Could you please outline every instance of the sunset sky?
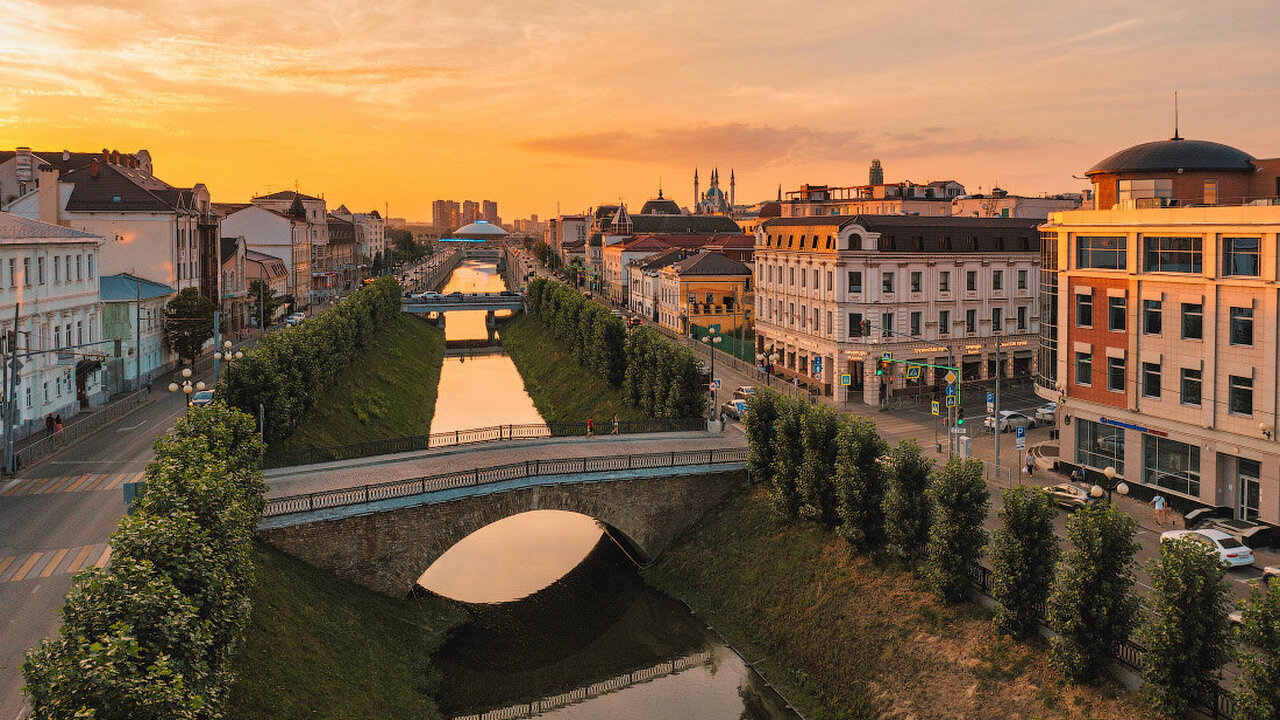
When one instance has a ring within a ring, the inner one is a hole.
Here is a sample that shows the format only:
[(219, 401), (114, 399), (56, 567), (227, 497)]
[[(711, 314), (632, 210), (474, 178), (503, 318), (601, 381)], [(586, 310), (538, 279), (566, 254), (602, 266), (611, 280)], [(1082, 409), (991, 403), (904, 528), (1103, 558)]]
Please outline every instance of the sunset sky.
[(1274, 0), (1218, 2), (1087, 0), (1064, 3), (992, 0), (961, 2), (570, 0), (417, 0), (296, 2), (151, 0), (104, 2), (0, 0), (0, 148), (150, 150), (159, 177), (178, 186), (204, 182), (218, 201), (243, 201), (253, 193), (295, 187), (363, 211), (389, 203), (391, 215), (429, 220), (432, 199), (496, 199), (503, 219), (577, 211), (601, 202), (642, 203), (662, 183), (669, 196), (689, 206), (694, 166), (705, 181), (712, 166), (737, 170), (739, 203), (766, 199), (806, 182), (845, 185), (865, 183), (871, 157), (882, 159), (887, 181), (956, 179), (973, 192), (997, 184), (1021, 195), (1078, 190), (1087, 184), (1077, 179), (1093, 162), (1122, 147), (1172, 135), (1172, 92), (1180, 91), (1182, 135), (1232, 144), (1259, 157), (1280, 156), (1280, 10)]

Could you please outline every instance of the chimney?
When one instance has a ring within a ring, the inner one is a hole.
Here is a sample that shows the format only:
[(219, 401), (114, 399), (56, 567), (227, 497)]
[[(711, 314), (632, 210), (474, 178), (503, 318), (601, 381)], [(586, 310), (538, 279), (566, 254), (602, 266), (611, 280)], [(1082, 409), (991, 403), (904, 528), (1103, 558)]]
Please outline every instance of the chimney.
[(62, 160), (65, 162), (69, 161), (71, 158), (69, 150), (64, 149), (62, 152)]
[(37, 191), (39, 217), (41, 221), (53, 224), (60, 224), (60, 214), (61, 208), (59, 182), (60, 173), (58, 169), (50, 165), (44, 165), (39, 170), (39, 180)]
[(97, 178), (99, 175), (99, 161), (96, 157), (91, 160), (90, 166), (90, 178)]
[(110, 154), (109, 163), (115, 165), (120, 165), (120, 155), (118, 151), (112, 150)]
[(103, 148), (101, 152), (101, 162), (105, 163), (109, 162), (110, 156), (109, 149)]

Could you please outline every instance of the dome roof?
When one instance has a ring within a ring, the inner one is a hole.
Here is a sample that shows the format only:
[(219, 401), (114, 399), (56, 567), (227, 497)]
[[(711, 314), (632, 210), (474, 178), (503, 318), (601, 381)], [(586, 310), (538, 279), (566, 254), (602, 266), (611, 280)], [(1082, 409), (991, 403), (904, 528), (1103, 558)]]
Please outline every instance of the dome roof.
[(483, 220), (480, 220), (457, 229), (451, 235), (456, 238), (481, 239), (488, 239), (504, 237), (509, 234), (499, 226), (498, 226)]
[(682, 214), (680, 208), (677, 203), (672, 200), (661, 197), (647, 201), (642, 207), (640, 214), (647, 215), (677, 215)]
[(1086, 174), (1159, 171), (1194, 170), (1225, 170), (1248, 171), (1253, 169), (1252, 156), (1240, 150), (1223, 144), (1205, 141), (1176, 138), (1168, 140), (1144, 143), (1120, 151), (1095, 164)]

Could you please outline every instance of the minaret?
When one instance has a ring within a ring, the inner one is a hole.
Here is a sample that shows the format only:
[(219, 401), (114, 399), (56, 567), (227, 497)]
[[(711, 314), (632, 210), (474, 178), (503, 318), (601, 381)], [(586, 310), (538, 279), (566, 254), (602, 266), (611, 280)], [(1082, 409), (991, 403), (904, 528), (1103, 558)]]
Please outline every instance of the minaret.
[(694, 195), (692, 209), (692, 214), (699, 214), (699, 203), (700, 201), (698, 173), (695, 167), (695, 173), (693, 181), (693, 187)]
[(779, 184), (777, 192), (777, 202), (782, 202), (782, 188), (781, 184)]
[(734, 171), (731, 167), (730, 191), (729, 198), (730, 209), (732, 210), (735, 205), (735, 185), (736, 183)]

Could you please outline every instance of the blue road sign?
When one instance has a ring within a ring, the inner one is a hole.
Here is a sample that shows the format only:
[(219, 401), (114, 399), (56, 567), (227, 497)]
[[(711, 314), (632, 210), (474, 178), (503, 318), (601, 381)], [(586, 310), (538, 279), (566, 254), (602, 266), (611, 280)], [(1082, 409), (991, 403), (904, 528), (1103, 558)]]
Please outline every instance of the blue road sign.
[(919, 379), (921, 372), (921, 368), (917, 366), (909, 366), (907, 369), (907, 379)]
[(1015, 428), (1016, 436), (1016, 447), (1020, 449), (1025, 448), (1026, 444), (1026, 426), (1019, 426)]
[(948, 384), (946, 387), (946, 396), (956, 396), (956, 386), (953, 384)]
[(988, 391), (987, 394), (987, 401), (990, 405), (994, 403), (994, 392)]
[(851, 386), (851, 374), (841, 374), (841, 385), (846, 386)]
[(814, 373), (820, 373), (823, 367), (822, 358), (821, 356), (817, 356), (813, 358), (813, 369)]
[(931, 407), (931, 411), (932, 415), (936, 416), (940, 415), (940, 405), (939, 401), (934, 400), (936, 401), (932, 401)]
[(946, 398), (946, 407), (950, 408), (957, 406), (957, 397), (954, 395), (948, 395)]
[(882, 353), (882, 360), (891, 360), (892, 356), (891, 352), (886, 351)]

